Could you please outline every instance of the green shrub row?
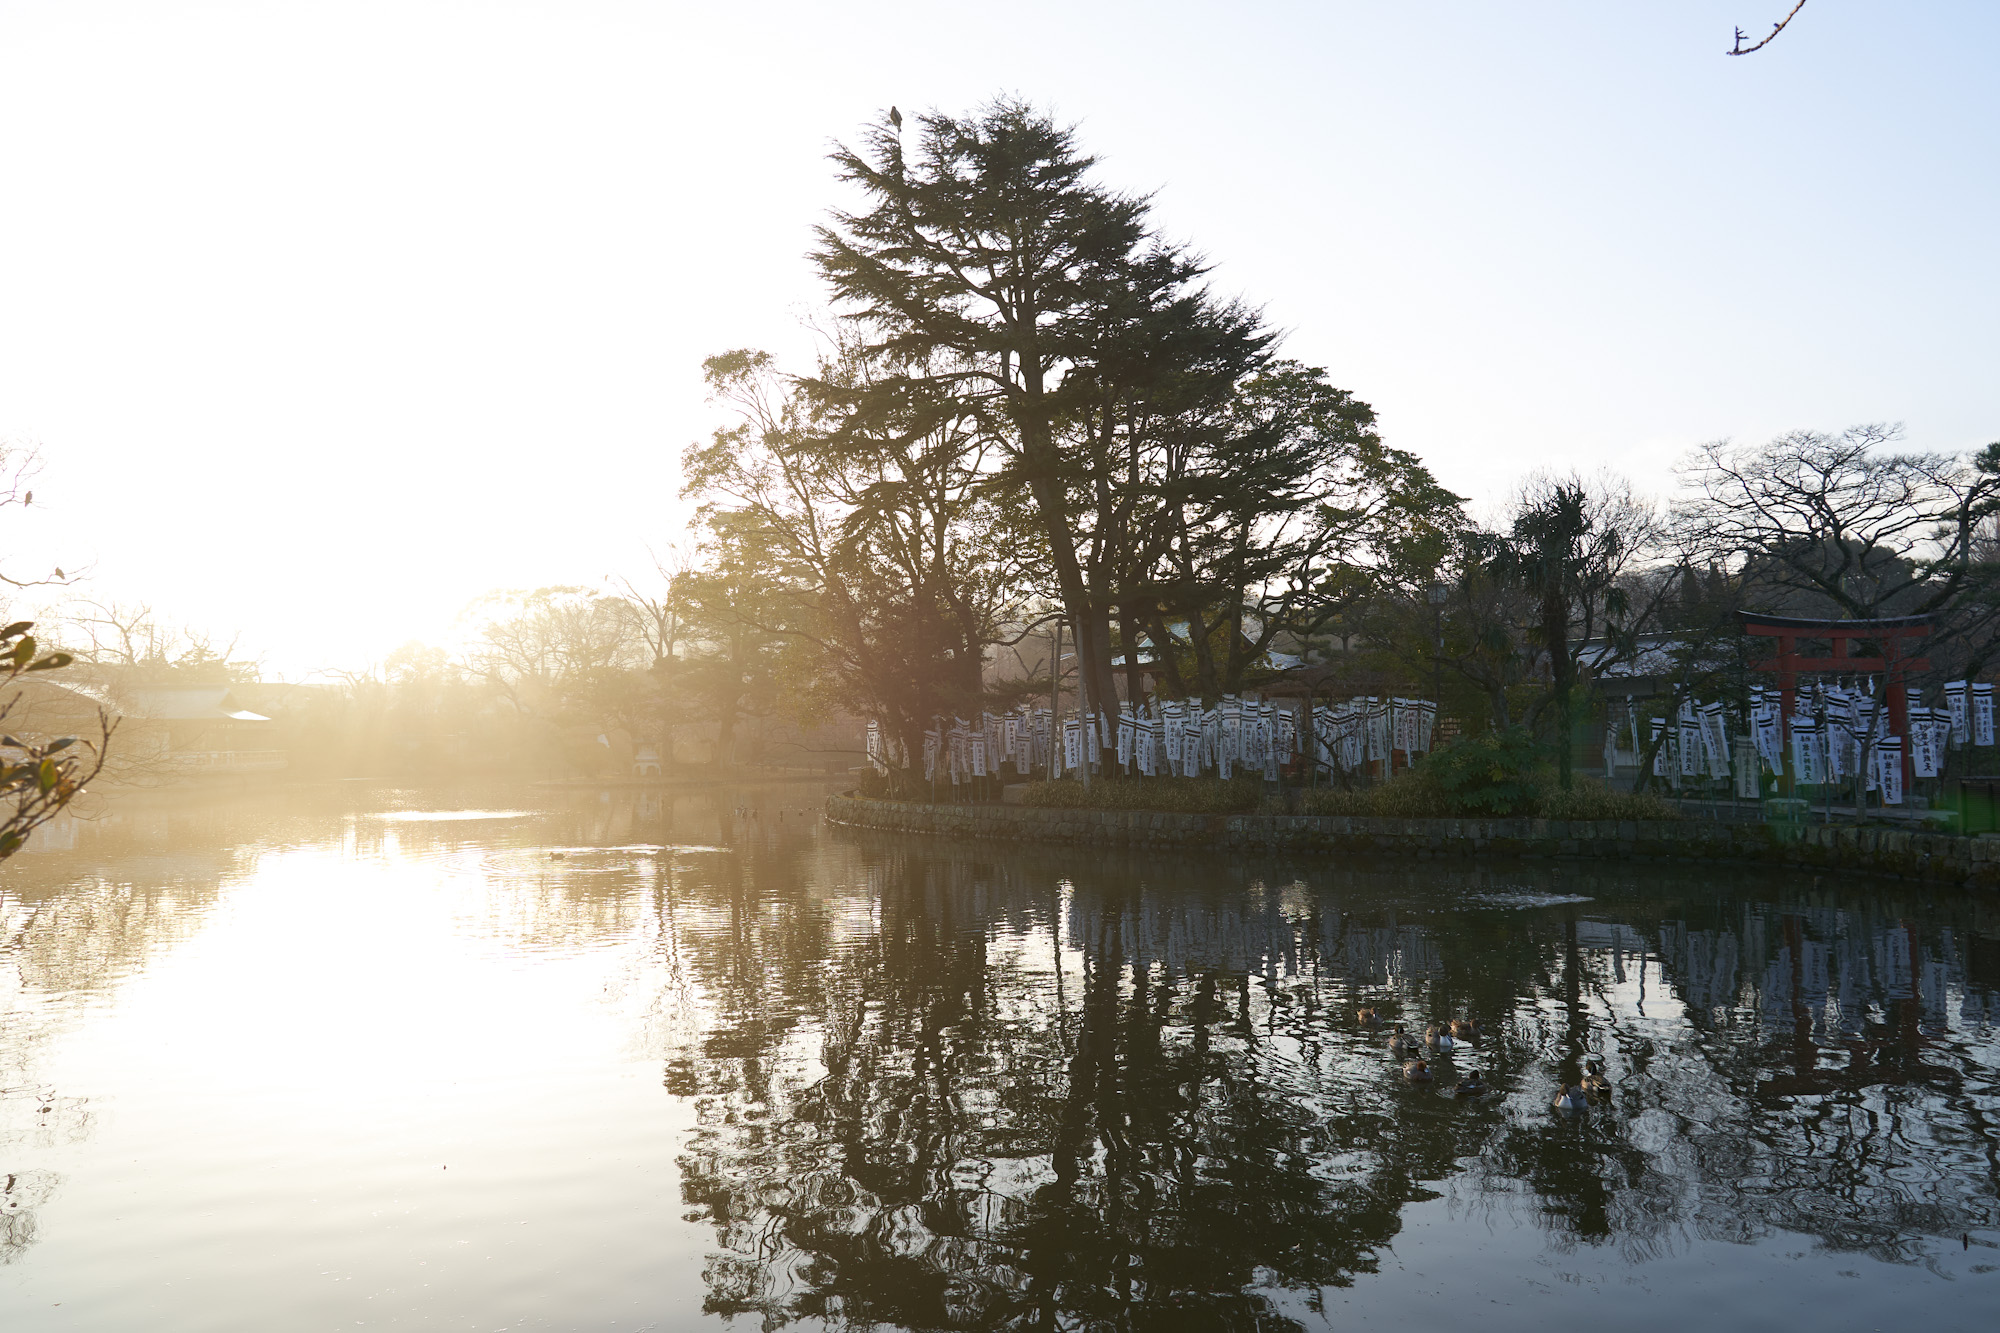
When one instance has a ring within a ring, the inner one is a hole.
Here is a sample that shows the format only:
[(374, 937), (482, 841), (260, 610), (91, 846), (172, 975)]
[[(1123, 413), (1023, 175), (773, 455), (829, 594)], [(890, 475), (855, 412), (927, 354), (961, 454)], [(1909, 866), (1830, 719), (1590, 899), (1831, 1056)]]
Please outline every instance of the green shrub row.
[(1521, 729), (1464, 737), (1383, 784), (1357, 788), (1321, 788), (1292, 793), (1290, 799), (1265, 793), (1262, 781), (1252, 774), (1225, 781), (1210, 778), (1098, 779), (1088, 788), (1073, 779), (1028, 783), (1024, 804), (1044, 808), (1076, 808), (1186, 813), (1282, 813), (1291, 808), (1307, 814), (1415, 818), (1469, 816), (1533, 816), (1570, 820), (1656, 820), (1681, 818), (1678, 808), (1657, 794), (1616, 791), (1592, 780), (1576, 779), (1569, 791), (1559, 789), (1546, 749)]
[(1383, 785), (1362, 788), (1309, 790), (1300, 794), (1300, 812), (1310, 814), (1419, 818), (1507, 814), (1568, 820), (1669, 820), (1683, 817), (1677, 806), (1655, 794), (1612, 790), (1592, 779), (1577, 778), (1567, 793), (1556, 788), (1553, 781), (1502, 812), (1456, 803), (1420, 765)]
[(1088, 788), (1076, 780), (1035, 781), (1027, 784), (1022, 803), (1039, 808), (1090, 809), (1202, 814), (1252, 813), (1264, 809), (1264, 785), (1260, 777), (1244, 776), (1225, 781), (1217, 778), (1163, 778), (1145, 779), (1095, 778)]
[[(1231, 779), (1095, 779), (1087, 790), (1078, 780), (1038, 781), (1027, 784), (1022, 803), (1031, 807), (1199, 814), (1287, 813), (1413, 818), (1444, 817), (1495, 813), (1457, 804), (1421, 766), (1378, 786), (1349, 789), (1327, 788), (1291, 792), (1289, 797), (1266, 794), (1262, 781), (1254, 777)], [(1568, 793), (1555, 789), (1552, 782), (1523, 805), (1506, 813), (1570, 820), (1662, 820), (1682, 817), (1676, 806), (1654, 794), (1614, 791), (1593, 780), (1578, 779)]]
[[(1074, 779), (1027, 782), (1022, 802), (1030, 807), (1200, 814), (1287, 813), (1414, 818), (1469, 816), (1532, 816), (1570, 820), (1657, 820), (1681, 818), (1679, 809), (1661, 796), (1612, 790), (1593, 780), (1577, 778), (1568, 792), (1558, 788), (1547, 751), (1520, 729), (1464, 737), (1383, 784), (1356, 788), (1327, 787), (1267, 795), (1262, 778), (1250, 773), (1227, 781), (1216, 778), (1096, 778), (1088, 787)], [(886, 781), (864, 774), (862, 792), (869, 795), (889, 795)]]

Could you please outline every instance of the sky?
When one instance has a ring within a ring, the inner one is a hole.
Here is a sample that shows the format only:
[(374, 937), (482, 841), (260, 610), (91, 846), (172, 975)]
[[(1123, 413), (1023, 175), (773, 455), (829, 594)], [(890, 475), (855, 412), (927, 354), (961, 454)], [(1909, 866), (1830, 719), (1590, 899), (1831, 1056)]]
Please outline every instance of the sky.
[(80, 592), (232, 638), (274, 678), (365, 667), (407, 640), (449, 641), (462, 608), (489, 590), (644, 577), (653, 552), (690, 537), (677, 458), (723, 419), (702, 395), (700, 360), (729, 347), (763, 347), (804, 368), (823, 298), (806, 256), (813, 226), (843, 200), (825, 154), (886, 109), (964, 111), (1004, 92), (1074, 121), (1106, 184), (1152, 195), (1159, 227), (1212, 259), (1214, 285), (1261, 307), (1294, 355), (1377, 407), (1384, 435), (1489, 513), (1533, 470), (1611, 470), (1670, 497), (1674, 462), (1702, 442), (1900, 420), (1910, 447), (1957, 451), (2000, 438), (2000, 5), (1814, 0), (1756, 56), (1725, 58), (1733, 27), (1766, 31), (1789, 0), (1608, 3), (1008, 4), (369, 3), (0, 2), (0, 438), (41, 450), (34, 507), (0, 514), (0, 571), (87, 570)]

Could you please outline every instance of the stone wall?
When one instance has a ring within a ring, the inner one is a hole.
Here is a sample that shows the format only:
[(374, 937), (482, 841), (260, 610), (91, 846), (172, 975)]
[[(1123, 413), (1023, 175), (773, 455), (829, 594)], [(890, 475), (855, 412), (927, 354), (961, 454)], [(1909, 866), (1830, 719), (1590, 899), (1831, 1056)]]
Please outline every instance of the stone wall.
[(937, 805), (834, 796), (826, 804), (829, 821), (845, 826), (966, 839), (1033, 840), (1152, 850), (1187, 848), (1251, 852), (1344, 852), (1418, 856), (1581, 857), (1780, 864), (1832, 868), (1989, 888), (2000, 887), (2000, 837), (1965, 837), (1879, 828), (1808, 824), (1785, 831), (1781, 826), (1700, 821), (1569, 821), (1523, 818), (1414, 819), (1352, 816), (1219, 815), (1035, 808), (1010, 805)]

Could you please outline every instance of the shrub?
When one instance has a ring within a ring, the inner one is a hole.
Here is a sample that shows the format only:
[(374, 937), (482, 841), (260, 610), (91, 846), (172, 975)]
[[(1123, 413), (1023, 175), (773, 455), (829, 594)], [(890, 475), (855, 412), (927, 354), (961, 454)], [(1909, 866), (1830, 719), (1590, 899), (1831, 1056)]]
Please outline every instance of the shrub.
[(1094, 779), (1088, 790), (1077, 780), (1034, 781), (1026, 784), (1023, 803), (1034, 807), (1147, 811), (1169, 813), (1245, 813), (1258, 811), (1263, 803), (1263, 782), (1260, 777), (1246, 776), (1224, 781), (1212, 778)]
[(1465, 737), (1381, 785), (1352, 789), (1323, 789), (1301, 792), (1300, 807), (1307, 814), (1397, 817), (1492, 816), (1538, 816), (1561, 819), (1680, 819), (1679, 807), (1655, 794), (1616, 791), (1590, 779), (1578, 779), (1568, 793), (1559, 790), (1544, 750), (1518, 729), (1512, 732)]
[(1353, 789), (1327, 788), (1310, 789), (1300, 794), (1300, 808), (1303, 813), (1318, 815), (1348, 815), (1417, 818), (1443, 816), (1454, 812), (1429, 765), (1420, 764), (1379, 785)]
[(1544, 748), (1522, 727), (1466, 736), (1427, 757), (1421, 766), (1438, 784), (1450, 813), (1501, 816), (1532, 813), (1537, 807), (1544, 789), (1546, 758)]
[(1551, 787), (1542, 794), (1537, 812), (1544, 817), (1567, 820), (1668, 820), (1683, 818), (1680, 808), (1654, 792), (1636, 792), (1613, 790), (1594, 780), (1578, 778), (1568, 792)]

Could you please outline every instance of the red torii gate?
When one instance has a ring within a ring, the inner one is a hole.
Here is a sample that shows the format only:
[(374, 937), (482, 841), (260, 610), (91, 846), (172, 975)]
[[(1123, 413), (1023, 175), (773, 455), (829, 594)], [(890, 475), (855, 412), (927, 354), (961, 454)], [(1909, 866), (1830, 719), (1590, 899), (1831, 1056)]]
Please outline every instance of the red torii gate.
[[(1906, 675), (1930, 669), (1927, 657), (1908, 655), (1904, 642), (1930, 635), (1935, 617), (1931, 614), (1870, 620), (1821, 620), (1737, 612), (1744, 633), (1777, 638), (1777, 656), (1751, 664), (1751, 669), (1776, 674), (1781, 698), (1781, 744), (1787, 744), (1799, 673), (1883, 675), (1890, 733), (1903, 738), (1908, 734)], [(1800, 640), (1828, 640), (1830, 656), (1801, 656), (1797, 650)], [(1877, 645), (1877, 656), (1855, 656), (1852, 649), (1856, 640)], [(1904, 781), (1909, 782), (1912, 757), (1907, 743), (1903, 751)], [(1791, 789), (1791, 773), (1787, 769), (1786, 790)]]

